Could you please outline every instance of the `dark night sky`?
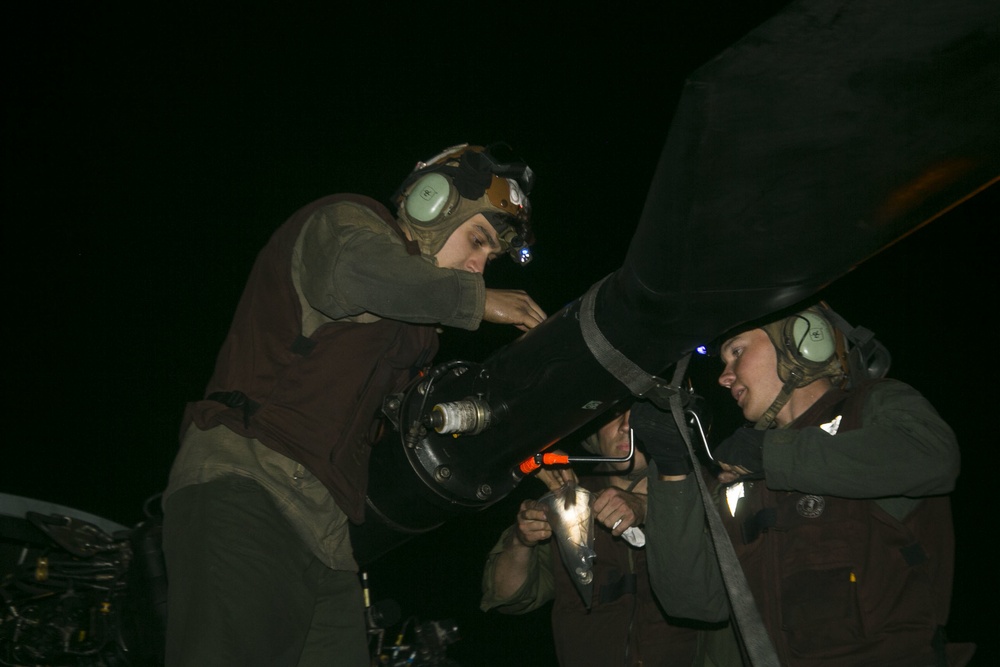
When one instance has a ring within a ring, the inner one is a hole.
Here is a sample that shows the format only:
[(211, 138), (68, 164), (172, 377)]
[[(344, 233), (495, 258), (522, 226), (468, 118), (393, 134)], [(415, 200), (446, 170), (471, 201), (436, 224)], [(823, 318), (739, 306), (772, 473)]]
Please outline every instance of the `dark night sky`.
[[(7, 347), (10, 356), (5, 405), (9, 428), (0, 469), (0, 491), (55, 502), (130, 524), (142, 519), (142, 501), (162, 489), (176, 446), (177, 426), (184, 401), (200, 396), (253, 258), (274, 228), (298, 207), (324, 194), (350, 190), (385, 199), (415, 162), (453, 143), (507, 141), (539, 174), (534, 196), (538, 260), (522, 271), (497, 266), (488, 282), (526, 288), (550, 314), (620, 265), (644, 201), (684, 77), (784, 4), (706, 1), (679, 14), (650, 6), (608, 15), (606, 4), (578, 3), (573, 11), (509, 4), (482, 10), (368, 2), (365, 9), (290, 10), (286, 4), (181, 9), (172, 4), (37, 3), (2, 9), (6, 68), (3, 135)], [(873, 329), (894, 354), (893, 375), (916, 386), (933, 402), (959, 435), (965, 462), (954, 501), (959, 546), (952, 635), (981, 643), (980, 657), (995, 653), (997, 579), (985, 533), (969, 517), (989, 515), (996, 440), (990, 367), (980, 357), (992, 348), (997, 272), (992, 246), (999, 209), (995, 187), (899, 242), (832, 285), (824, 295), (848, 319)], [(518, 620), (477, 612), (480, 566), (498, 531), (511, 519), (520, 495), (537, 491), (524, 486), (484, 514), (457, 520), (439, 534), (414, 541), (371, 570), (376, 597), (395, 597), (409, 613), (425, 618), (456, 617), (464, 638), (450, 654), (464, 665), (505, 665), (547, 655), (548, 610)], [(514, 338), (517, 332), (486, 324), (478, 334), (448, 332), (441, 356), (479, 359)]]

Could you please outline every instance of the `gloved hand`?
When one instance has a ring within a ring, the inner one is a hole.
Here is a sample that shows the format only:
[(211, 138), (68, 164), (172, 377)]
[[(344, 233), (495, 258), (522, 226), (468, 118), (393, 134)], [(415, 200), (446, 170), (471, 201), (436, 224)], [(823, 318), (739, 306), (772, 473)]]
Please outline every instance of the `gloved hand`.
[(713, 456), (722, 468), (728, 472), (735, 472), (741, 475), (760, 473), (758, 476), (763, 477), (763, 446), (766, 430), (760, 430), (752, 428), (740, 428), (716, 448)]
[(638, 440), (642, 442), (648, 455), (656, 462), (660, 475), (686, 475), (693, 470), (687, 447), (671, 412), (661, 410), (649, 401), (640, 401), (632, 406), (629, 420), (629, 424)]

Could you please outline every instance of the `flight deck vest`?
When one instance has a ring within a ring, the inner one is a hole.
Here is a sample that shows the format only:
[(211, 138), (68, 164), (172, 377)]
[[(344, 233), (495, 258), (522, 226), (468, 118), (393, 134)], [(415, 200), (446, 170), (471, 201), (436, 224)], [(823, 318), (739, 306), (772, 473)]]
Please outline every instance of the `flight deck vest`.
[(380, 410), (385, 396), (399, 389), (413, 377), (416, 368), (429, 363), (439, 345), (434, 327), (383, 319), (372, 323), (328, 322), (307, 336), (303, 336), (301, 304), (291, 276), (293, 249), (306, 220), (319, 208), (340, 201), (353, 201), (369, 208), (387, 223), (386, 234), (395, 223), (387, 209), (372, 199), (355, 195), (337, 195), (318, 200), (298, 211), (276, 231), (255, 262), (205, 394), (208, 399), (188, 404), (181, 433), (192, 421), (202, 430), (221, 424), (243, 436), (255, 438), (268, 447), (304, 465), (327, 488), (343, 511), (355, 522), (363, 522), (370, 450), (381, 430)]
[[(653, 595), (648, 578), (645, 549), (631, 547), (621, 538), (614, 538), (606, 528), (595, 523), (594, 548), (597, 555), (593, 563), (593, 592), (589, 610), (585, 605), (563, 562), (558, 549), (553, 545), (551, 549), (555, 597), (552, 613), (553, 637), (560, 665), (600, 665), (604, 667), (634, 667), (638, 665), (665, 667), (691, 665), (697, 650), (698, 633), (694, 628), (670, 624)], [(597, 496), (606, 486), (606, 480), (598, 477), (584, 477), (581, 483)]]
[[(948, 496), (926, 497), (905, 517), (898, 521), (875, 502), (769, 489), (759, 480), (747, 490), (733, 517), (723, 508), (722, 517), (783, 665), (812, 666), (839, 664), (907, 667), (942, 664), (941, 628), (946, 621), (950, 602), (954, 546), (951, 514)], [(859, 427), (869, 384), (851, 392), (831, 389), (790, 427), (795, 428), (818, 426), (842, 415), (838, 434)], [(830, 446), (837, 446), (834, 434)]]

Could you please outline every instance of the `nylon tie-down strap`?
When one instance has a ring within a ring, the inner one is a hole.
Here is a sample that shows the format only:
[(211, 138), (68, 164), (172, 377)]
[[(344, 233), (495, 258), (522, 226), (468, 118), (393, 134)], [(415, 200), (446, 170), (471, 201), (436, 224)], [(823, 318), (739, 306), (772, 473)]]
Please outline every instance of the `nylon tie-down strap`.
[(596, 360), (635, 395), (641, 397), (656, 389), (655, 395), (661, 399), (668, 393), (670, 409), (688, 449), (688, 454), (694, 464), (694, 475), (698, 483), (717, 558), (737, 629), (753, 667), (780, 667), (780, 662), (764, 626), (744, 573), (721, 521), (721, 517), (702, 476), (697, 472), (700, 467), (694, 453), (689, 432), (686, 427), (680, 390), (690, 361), (690, 353), (677, 362), (672, 380), (668, 386), (662, 379), (646, 372), (614, 347), (598, 328), (594, 314), (597, 292), (609, 275), (591, 287), (581, 300), (579, 319), (584, 341)]
[[(700, 467), (694, 453), (689, 432), (686, 427), (680, 393), (674, 393), (670, 398), (670, 409), (687, 447), (689, 456), (694, 464), (693, 473), (699, 487), (717, 558), (738, 632), (752, 665), (756, 667), (780, 667), (780, 663), (763, 623), (745, 575), (740, 565), (732, 544), (722, 524), (721, 517), (704, 480), (699, 471)], [(691, 355), (687, 354), (677, 363), (672, 383), (675, 387), (683, 381)]]
[(663, 383), (659, 378), (652, 376), (629, 359), (612, 345), (599, 329), (594, 314), (597, 293), (602, 285), (610, 276), (610, 274), (593, 285), (582, 298), (579, 314), (579, 320), (585, 343), (596, 360), (610, 373), (627, 387), (634, 395), (641, 396)]

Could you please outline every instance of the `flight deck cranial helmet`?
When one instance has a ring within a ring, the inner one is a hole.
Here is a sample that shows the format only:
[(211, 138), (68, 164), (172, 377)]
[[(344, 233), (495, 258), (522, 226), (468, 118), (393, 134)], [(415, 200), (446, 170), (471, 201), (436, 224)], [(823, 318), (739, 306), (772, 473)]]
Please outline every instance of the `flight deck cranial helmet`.
[(846, 373), (841, 359), (843, 352), (843, 339), (821, 311), (817, 305), (762, 327), (775, 347), (777, 358), (777, 372), (782, 382), (793, 381), (796, 388), (805, 386), (822, 377), (843, 377)]
[(864, 380), (885, 377), (892, 359), (885, 347), (875, 339), (872, 332), (862, 327), (853, 327), (823, 302), (804, 310), (762, 326), (775, 349), (777, 358), (777, 374), (784, 385), (774, 401), (757, 422), (756, 428), (762, 429), (770, 426), (795, 389), (806, 386), (819, 379), (827, 377), (850, 386)]
[(482, 213), (495, 229), (503, 251), (507, 252), (518, 264), (527, 264), (532, 258), (530, 247), (534, 240), (530, 225), (531, 209), (528, 197), (535, 178), (532, 169), (522, 162), (501, 163), (491, 154), (488, 148), (462, 144), (448, 148), (429, 160), (420, 162), (399, 188), (394, 198), (401, 222), (408, 228), (424, 254), (435, 255), (459, 226), (475, 215)]

